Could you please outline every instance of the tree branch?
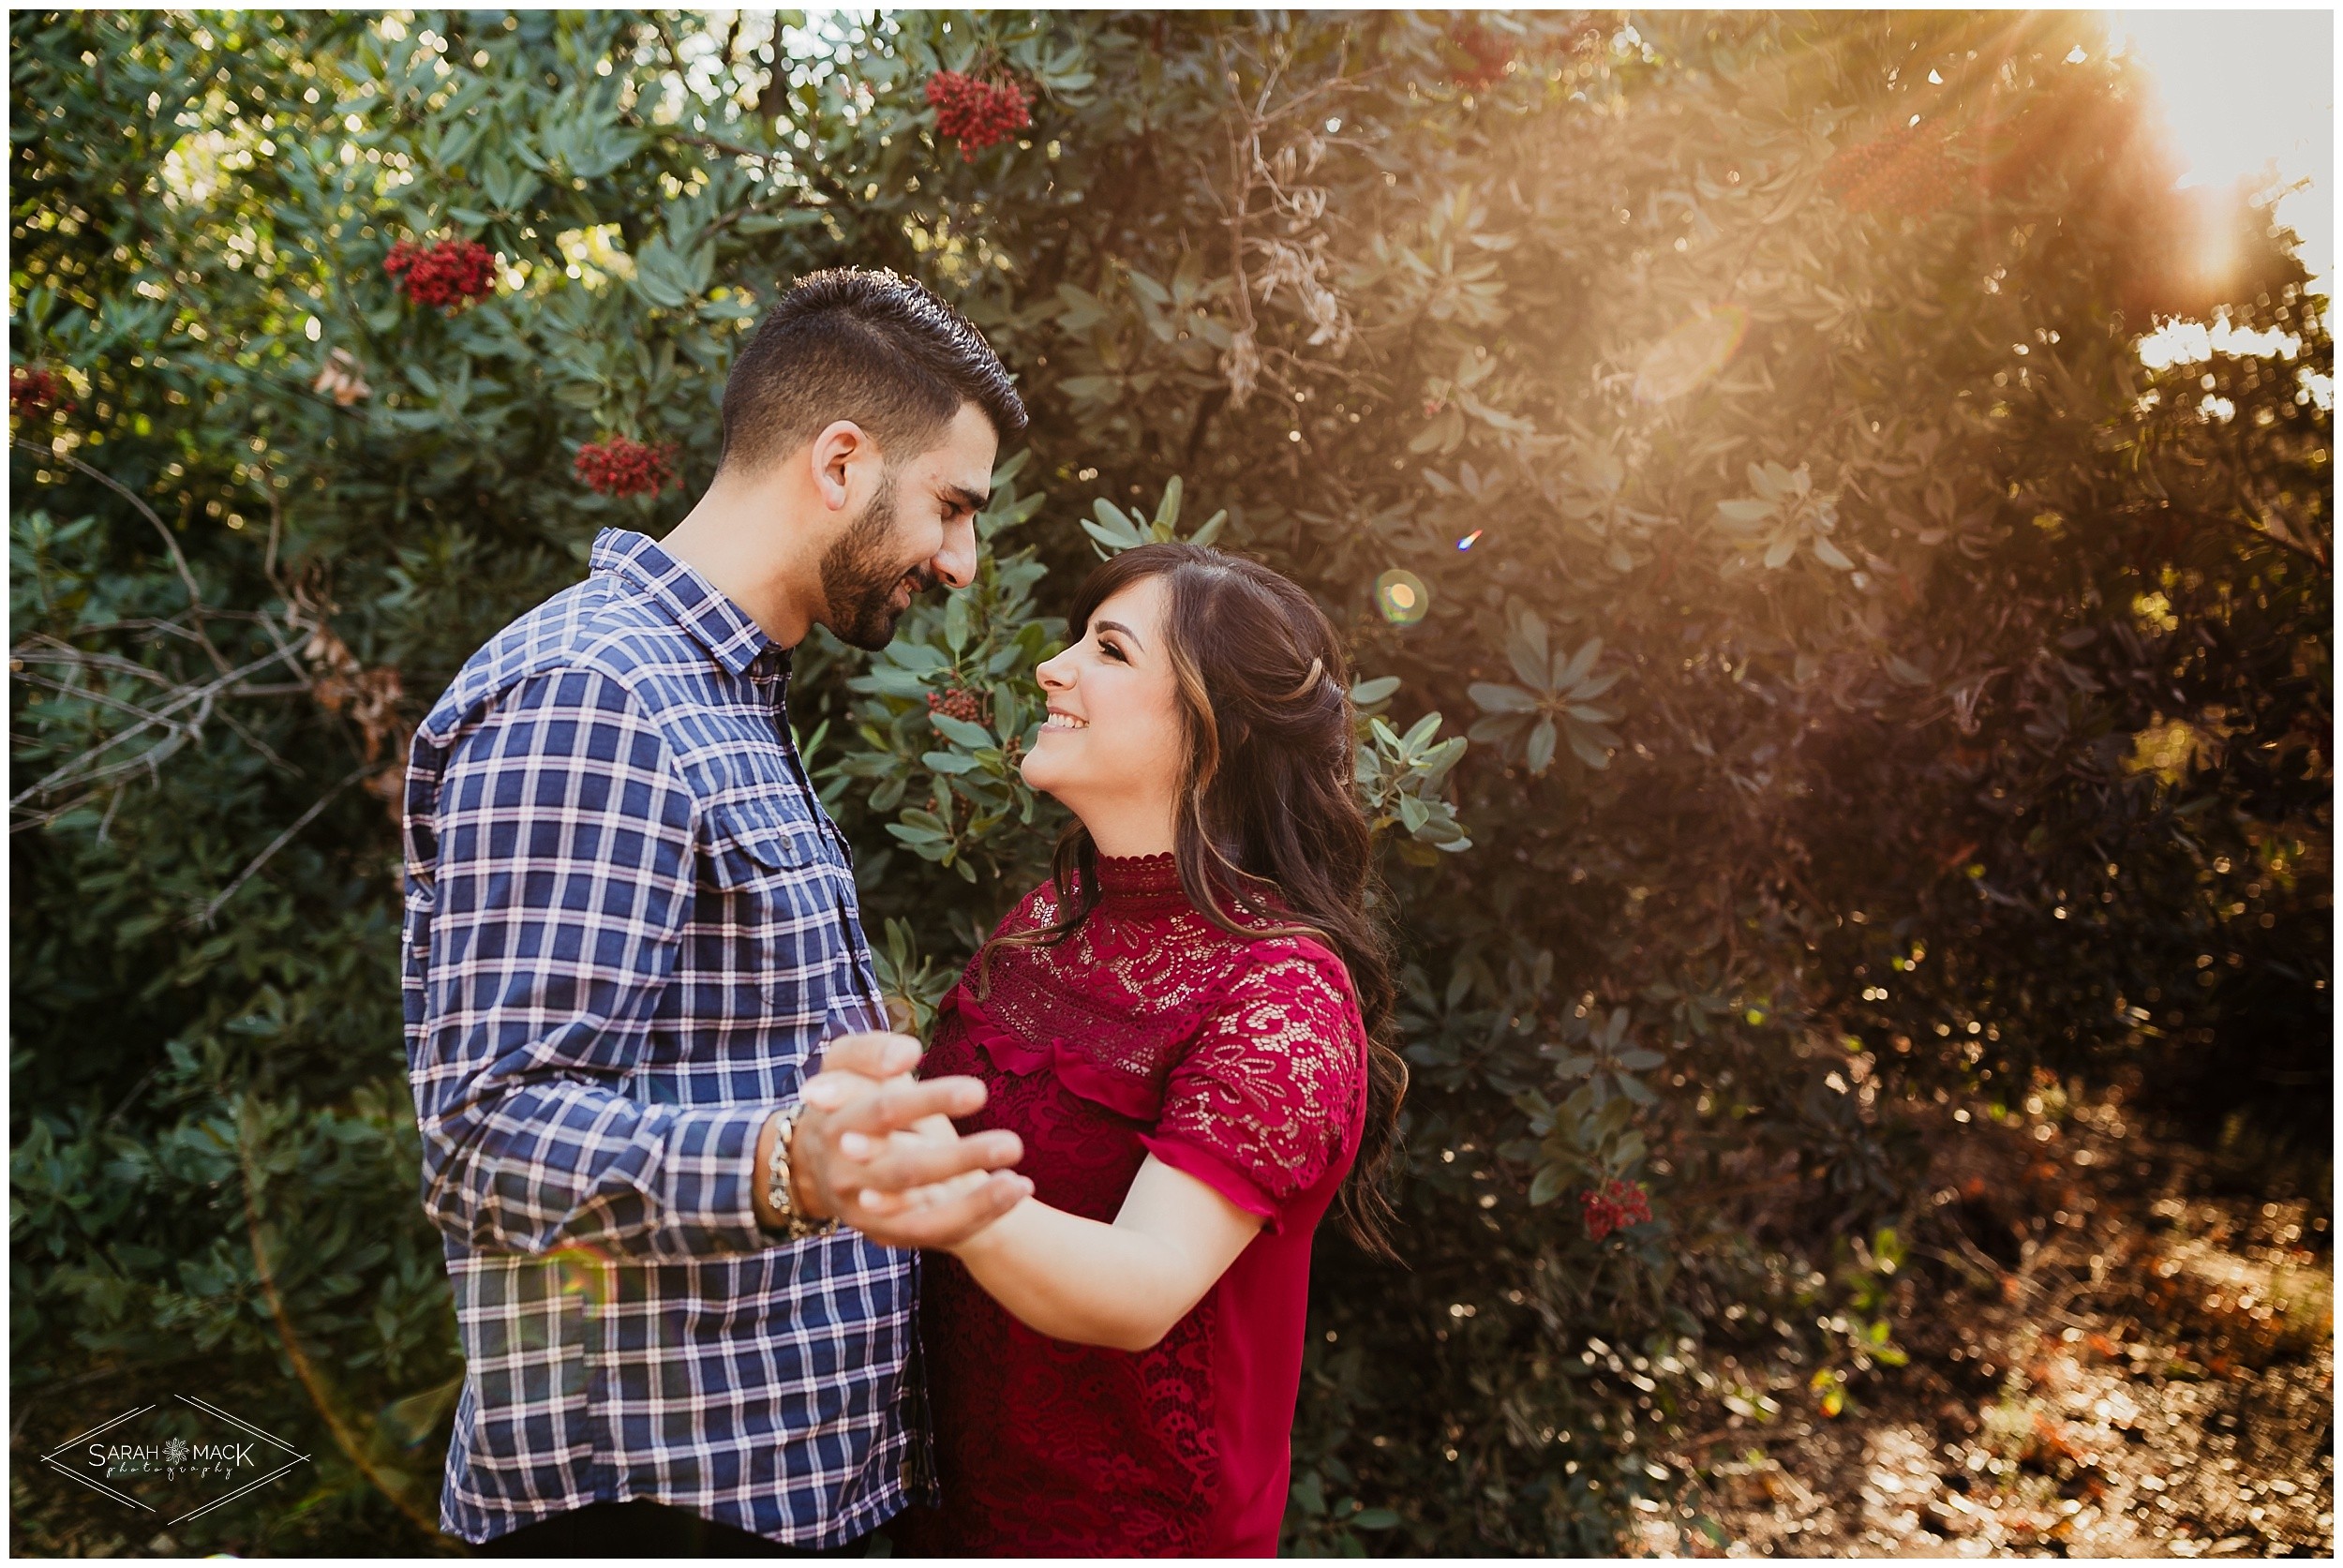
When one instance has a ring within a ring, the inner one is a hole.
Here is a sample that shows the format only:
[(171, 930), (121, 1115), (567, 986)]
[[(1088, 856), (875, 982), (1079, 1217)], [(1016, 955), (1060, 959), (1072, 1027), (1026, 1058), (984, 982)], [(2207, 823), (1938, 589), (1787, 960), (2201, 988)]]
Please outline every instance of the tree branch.
[[(49, 791), (110, 750), (159, 724), (169, 726), (178, 737), (180, 744), (199, 731), (212, 699), (244, 677), (292, 656), (290, 650), (282, 649), (248, 665), (228, 672), (200, 687), (186, 692), (173, 702), (151, 713), (148, 718), (66, 763), (11, 799), (11, 810), (37, 795)], [(201, 705), (198, 715), (191, 723), (172, 724), (172, 716), (192, 705)], [(148, 761), (154, 754), (151, 751), (133, 760), (130, 767)]]
[(363, 763), (332, 787), (281, 832), (247, 864), (232, 882), (186, 923), (192, 929), (207, 928), (218, 911), (258, 871), (349, 787), (373, 769), (373, 763)]
[[(129, 501), (155, 528), (165, 544), (174, 566), (187, 592), (190, 607), (201, 615), (206, 607), (191, 569), (170, 529), (147, 501), (116, 480), (69, 454), (60, 454), (12, 436), (11, 444), (43, 459), (65, 463), (82, 474), (96, 480)], [(201, 641), (216, 662), (225, 669), (226, 660), (205, 636)]]
[(321, 1377), (303, 1349), (271, 1266), (258, 1205), (259, 1175), (251, 1159), (250, 1145), (254, 1133), (248, 1102), (239, 1106), (237, 1153), (244, 1178), (244, 1204), (256, 1277), (262, 1290), (276, 1334), (297, 1378), (338, 1445), (358, 1471), (414, 1525), (434, 1540), (443, 1539), (435, 1523), (366, 1456), (366, 1446), (330, 1395)]

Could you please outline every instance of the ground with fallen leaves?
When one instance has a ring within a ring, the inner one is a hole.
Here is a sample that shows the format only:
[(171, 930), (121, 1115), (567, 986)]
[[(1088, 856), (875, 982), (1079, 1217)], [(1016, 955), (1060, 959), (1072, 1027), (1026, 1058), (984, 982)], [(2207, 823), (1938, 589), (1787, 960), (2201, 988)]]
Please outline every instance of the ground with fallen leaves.
[[(2070, 1107), (2052, 1090), (2008, 1121), (1923, 1126), (1933, 1155), (1930, 1213), (1909, 1230), (1910, 1251), (1889, 1297), (1894, 1340), (1909, 1361), (1859, 1373), (1836, 1418), (1824, 1416), (1807, 1366), (1720, 1359), (1709, 1385), (1764, 1392), (1771, 1420), (1753, 1405), (1685, 1411), (1681, 1429), (1700, 1436), (1662, 1456), (1693, 1483), (1679, 1514), (1644, 1523), (1629, 1545), (1646, 1554), (1749, 1557), (2333, 1556), (2332, 1204), (2323, 1173), (2253, 1177), (2186, 1140), (2157, 1137), (2115, 1098)], [(81, 1556), (173, 1555), (182, 1548), (167, 1534), (141, 1545), (119, 1534), (78, 1543)], [(20, 1478), (17, 1509), (33, 1501)]]
[(1894, 1334), (1909, 1363), (1866, 1373), (1831, 1420), (1792, 1370), (1768, 1380), (1781, 1413), (1769, 1422), (1724, 1414), (1675, 1461), (1699, 1479), (1694, 1501), (1724, 1539), (1655, 1519), (1639, 1533), (1645, 1552), (1713, 1556), (2333, 1556), (2332, 1198), (2323, 1178), (2246, 1177), (2204, 1152), (2154, 1137), (2116, 1098), (2040, 1113), (1936, 1139), (1933, 1214), (1913, 1229), (1914, 1251), (1894, 1292)]

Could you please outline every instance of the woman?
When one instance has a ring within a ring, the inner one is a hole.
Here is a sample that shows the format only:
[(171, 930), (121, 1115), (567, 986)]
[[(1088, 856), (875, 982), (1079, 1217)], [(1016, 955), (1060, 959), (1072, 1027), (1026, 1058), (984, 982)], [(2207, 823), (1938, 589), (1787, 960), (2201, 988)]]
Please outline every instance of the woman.
[(1393, 997), (1385, 949), (1366, 910), (1370, 835), (1352, 792), (1352, 715), (1334, 630), (1301, 589), (1260, 565), (1192, 545), (1160, 544), (1127, 550), (1093, 573), (1075, 609), (1082, 640), (1040, 667), (1050, 717), (1022, 770), (1080, 819), (1057, 847), (1053, 878), (1012, 911), (948, 998), (922, 1073), (979, 1076), (990, 1100), (961, 1130), (1007, 1127), (1022, 1135), (1033, 1196), (926, 1271), (921, 1317), (944, 1505), (905, 1521), (909, 1546), (944, 1555), (1270, 1555), (1277, 1545), (1305, 1332), (1311, 1233), (1333, 1203), (1363, 1245), (1384, 1252), (1376, 1187), (1407, 1075), (1395, 1053), (1372, 1042)]

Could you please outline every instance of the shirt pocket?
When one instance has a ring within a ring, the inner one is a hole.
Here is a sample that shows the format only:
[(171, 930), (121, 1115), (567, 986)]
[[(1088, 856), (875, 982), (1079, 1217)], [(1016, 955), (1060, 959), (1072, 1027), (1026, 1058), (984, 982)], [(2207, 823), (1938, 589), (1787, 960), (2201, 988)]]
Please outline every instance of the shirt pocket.
[(709, 808), (707, 879), (725, 889), (756, 889), (775, 873), (798, 872), (821, 859), (821, 832), (815, 824), (795, 820), (769, 802), (737, 801)]
[(759, 1049), (772, 1049), (772, 1029), (819, 1029), (826, 1016), (834, 969), (847, 940), (833, 884), (837, 874), (819, 824), (794, 815), (777, 799), (750, 797), (709, 808), (694, 923), (688, 943), (694, 1015), (751, 1027)]

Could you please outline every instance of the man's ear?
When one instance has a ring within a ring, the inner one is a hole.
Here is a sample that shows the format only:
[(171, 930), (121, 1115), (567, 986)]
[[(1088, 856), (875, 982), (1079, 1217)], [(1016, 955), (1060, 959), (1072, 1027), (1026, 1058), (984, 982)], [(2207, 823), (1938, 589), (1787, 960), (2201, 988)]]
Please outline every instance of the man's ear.
[(828, 510), (844, 511), (852, 501), (852, 470), (861, 461), (874, 457), (878, 449), (869, 433), (852, 420), (837, 420), (817, 434), (809, 447), (808, 459), (816, 490)]

